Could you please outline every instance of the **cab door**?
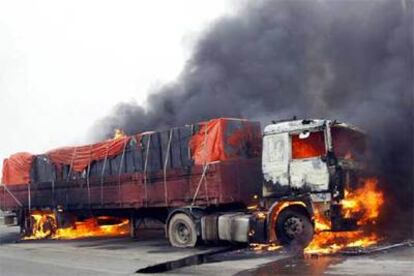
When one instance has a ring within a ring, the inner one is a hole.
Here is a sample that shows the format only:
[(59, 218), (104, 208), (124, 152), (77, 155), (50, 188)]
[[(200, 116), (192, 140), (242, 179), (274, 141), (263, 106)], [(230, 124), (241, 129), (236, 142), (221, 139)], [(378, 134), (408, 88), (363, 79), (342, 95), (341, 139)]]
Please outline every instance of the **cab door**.
[(265, 135), (263, 139), (262, 169), (265, 182), (263, 186), (263, 196), (268, 196), (275, 195), (287, 189), (290, 184), (289, 170), (290, 148), (289, 133), (280, 133), (278, 134), (273, 134)]

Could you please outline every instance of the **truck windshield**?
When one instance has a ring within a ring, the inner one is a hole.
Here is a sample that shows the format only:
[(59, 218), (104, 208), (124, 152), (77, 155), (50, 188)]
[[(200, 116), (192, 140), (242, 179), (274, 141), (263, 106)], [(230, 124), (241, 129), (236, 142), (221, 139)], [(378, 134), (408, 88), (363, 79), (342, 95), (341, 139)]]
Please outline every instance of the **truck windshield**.
[(316, 157), (324, 155), (326, 151), (325, 148), (324, 135), (322, 131), (317, 131), (315, 132), (310, 132), (308, 136), (302, 137), (298, 134), (291, 134), (292, 144), (292, 159), (299, 159)]
[(337, 126), (331, 128), (332, 140), (333, 146), (333, 150), (337, 158), (360, 160), (365, 155), (366, 147), (366, 142), (364, 134), (355, 130), (348, 128)]

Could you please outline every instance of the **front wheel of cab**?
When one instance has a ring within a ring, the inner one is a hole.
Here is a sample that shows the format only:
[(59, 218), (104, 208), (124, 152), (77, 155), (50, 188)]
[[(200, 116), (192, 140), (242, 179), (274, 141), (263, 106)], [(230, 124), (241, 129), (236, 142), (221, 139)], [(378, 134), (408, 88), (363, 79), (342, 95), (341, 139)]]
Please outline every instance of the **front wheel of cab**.
[(298, 210), (287, 208), (280, 213), (277, 219), (276, 224), (276, 232), (278, 241), (283, 245), (288, 246), (298, 246), (302, 248), (307, 247), (313, 238), (314, 231), (313, 226), (308, 216), (307, 216)]
[(174, 215), (170, 220), (168, 226), (168, 235), (171, 246), (183, 248), (188, 247), (194, 247), (197, 242), (197, 235), (196, 226), (194, 220), (189, 216), (183, 213), (179, 213)]

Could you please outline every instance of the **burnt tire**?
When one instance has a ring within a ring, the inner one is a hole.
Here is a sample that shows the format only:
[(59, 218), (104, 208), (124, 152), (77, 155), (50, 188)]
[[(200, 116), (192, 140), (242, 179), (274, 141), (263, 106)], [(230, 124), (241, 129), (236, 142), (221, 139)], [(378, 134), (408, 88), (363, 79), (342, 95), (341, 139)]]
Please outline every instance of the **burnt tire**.
[(53, 236), (56, 233), (57, 229), (56, 222), (54, 218), (48, 215), (45, 221), (42, 226), (43, 232), (47, 233), (46, 237), (44, 238), (49, 238)]
[(276, 222), (276, 232), (277, 238), (280, 244), (286, 246), (291, 246), (289, 245), (298, 246), (304, 248), (312, 241), (314, 231), (313, 226), (308, 216), (297, 210), (288, 208), (280, 212)]
[(183, 248), (188, 247), (194, 247), (197, 242), (197, 235), (196, 226), (194, 220), (189, 216), (183, 213), (179, 213), (174, 215), (170, 220), (168, 226), (168, 235), (171, 246)]

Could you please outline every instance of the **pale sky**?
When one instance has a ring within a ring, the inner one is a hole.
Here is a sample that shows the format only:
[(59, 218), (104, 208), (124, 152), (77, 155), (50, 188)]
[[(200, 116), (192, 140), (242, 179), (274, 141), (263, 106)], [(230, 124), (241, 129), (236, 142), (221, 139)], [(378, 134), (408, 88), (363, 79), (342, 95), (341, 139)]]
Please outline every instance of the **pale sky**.
[(219, 0), (199, 1), (190, 0), (104, 1), (100, 0), (94, 1), (32, 1), (0, 0), (0, 160), (15, 152), (24, 151), (39, 153), (55, 147), (83, 143), (86, 138), (86, 132), (96, 120), (106, 115), (116, 103), (133, 99), (144, 105), (149, 88), (175, 79), (189, 56), (192, 44), (203, 29), (216, 18), (231, 13), (232, 8), (228, 1)]

